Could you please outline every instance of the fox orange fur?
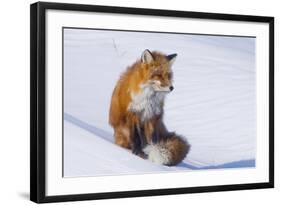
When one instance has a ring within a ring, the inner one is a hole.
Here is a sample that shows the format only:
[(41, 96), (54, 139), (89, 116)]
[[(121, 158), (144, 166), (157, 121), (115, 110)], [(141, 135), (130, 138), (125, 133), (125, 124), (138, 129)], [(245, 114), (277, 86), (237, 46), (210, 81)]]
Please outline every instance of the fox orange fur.
[(156, 163), (170, 166), (175, 165), (182, 161), (189, 151), (190, 147), (186, 140), (175, 133), (167, 130), (163, 122), (164, 106), (165, 96), (173, 90), (172, 82), (173, 74), (171, 67), (177, 55), (176, 54), (166, 55), (156, 51), (152, 52), (145, 50), (142, 54), (141, 59), (136, 61), (133, 65), (129, 66), (125, 72), (121, 76), (115, 87), (112, 95), (109, 116), (109, 122), (114, 130), (115, 143), (120, 146), (126, 148), (131, 149), (133, 153), (150, 160)]

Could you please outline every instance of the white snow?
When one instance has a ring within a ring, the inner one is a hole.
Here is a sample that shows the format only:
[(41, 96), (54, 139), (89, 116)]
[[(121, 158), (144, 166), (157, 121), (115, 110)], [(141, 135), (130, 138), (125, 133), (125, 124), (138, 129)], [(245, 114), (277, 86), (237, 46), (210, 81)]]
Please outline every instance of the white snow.
[[(255, 48), (255, 38), (169, 34), (134, 32), (70, 29), (64, 29), (64, 36), (64, 175), (70, 177), (85, 176), (131, 174), (194, 169), (236, 167), (255, 166), (256, 140)], [(112, 129), (108, 123), (108, 113), (111, 95), (114, 87), (120, 75), (128, 66), (136, 61), (145, 49), (156, 50), (169, 54), (178, 53), (177, 58), (173, 66), (174, 74), (174, 91), (167, 95), (165, 106), (165, 123), (168, 129), (176, 132), (186, 137), (191, 145), (191, 150), (184, 162), (175, 167), (167, 167), (154, 164), (135, 156), (128, 151), (113, 144)]]
[[(76, 126), (73, 126), (70, 122), (65, 122), (65, 135), (67, 138), (65, 141), (64, 156), (65, 154), (64, 167), (64, 176), (95, 176), (99, 175), (135, 173), (141, 173), (149, 171), (158, 171), (169, 170), (169, 168), (155, 165), (147, 160), (143, 160), (135, 155), (132, 154), (127, 150), (117, 146), (92, 133), (86, 131)], [(83, 140), (79, 139), (82, 138)]]

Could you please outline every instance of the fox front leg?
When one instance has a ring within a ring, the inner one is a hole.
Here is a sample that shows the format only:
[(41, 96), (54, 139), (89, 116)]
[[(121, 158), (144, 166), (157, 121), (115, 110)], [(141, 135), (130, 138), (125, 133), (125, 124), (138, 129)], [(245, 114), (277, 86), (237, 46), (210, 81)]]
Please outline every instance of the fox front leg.
[(141, 127), (137, 126), (137, 129), (138, 135), (140, 139), (140, 144), (142, 150), (147, 144), (146, 137), (145, 136), (144, 127)]
[(132, 144), (131, 146), (132, 148), (132, 153), (136, 154), (137, 156), (141, 151), (141, 146), (140, 137), (138, 131), (136, 127), (134, 127), (134, 133), (133, 131), (132, 142), (131, 140)]
[(132, 142), (133, 142), (132, 147), (132, 152), (137, 155), (143, 158), (146, 158), (146, 156), (143, 151), (143, 147), (144, 148), (146, 144), (146, 140), (145, 140), (143, 128), (142, 128), (137, 125), (134, 128), (134, 134)]
[(154, 128), (152, 135), (152, 143), (155, 144), (159, 141), (159, 133), (156, 128), (155, 130)]

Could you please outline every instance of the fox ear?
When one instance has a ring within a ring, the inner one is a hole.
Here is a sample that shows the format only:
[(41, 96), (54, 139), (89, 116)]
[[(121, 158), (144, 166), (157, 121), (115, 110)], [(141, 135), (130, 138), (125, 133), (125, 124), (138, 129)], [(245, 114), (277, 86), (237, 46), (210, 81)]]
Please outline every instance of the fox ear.
[(173, 64), (176, 59), (177, 55), (176, 52), (175, 54), (171, 54), (167, 56), (166, 56), (171, 66)]
[(141, 62), (144, 63), (148, 64), (152, 62), (154, 60), (151, 52), (147, 49), (143, 51), (141, 58)]

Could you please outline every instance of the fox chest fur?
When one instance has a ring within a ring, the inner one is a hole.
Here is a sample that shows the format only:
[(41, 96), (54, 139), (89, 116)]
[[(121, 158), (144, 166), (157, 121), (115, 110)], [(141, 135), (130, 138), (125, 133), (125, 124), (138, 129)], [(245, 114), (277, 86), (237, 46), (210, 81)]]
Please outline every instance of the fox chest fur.
[(128, 111), (135, 113), (140, 117), (141, 122), (145, 122), (151, 119), (155, 116), (160, 115), (163, 111), (163, 106), (165, 97), (165, 93), (161, 92), (155, 92), (155, 91), (151, 85), (142, 85), (141, 88), (140, 93), (139, 91), (136, 95), (135, 93), (131, 93), (131, 96), (132, 100), (128, 107)]

